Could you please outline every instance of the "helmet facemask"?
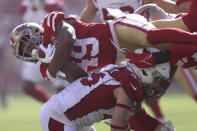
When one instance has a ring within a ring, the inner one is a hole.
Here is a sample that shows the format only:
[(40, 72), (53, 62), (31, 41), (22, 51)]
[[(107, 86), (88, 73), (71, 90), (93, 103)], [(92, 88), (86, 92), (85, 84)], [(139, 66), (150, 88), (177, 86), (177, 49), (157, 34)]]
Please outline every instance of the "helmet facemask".
[[(39, 46), (42, 42), (42, 36), (43, 34), (41, 30), (40, 29), (39, 25), (32, 23), (27, 23), (20, 25), (13, 30), (11, 37), (11, 43), (14, 50), (14, 55), (18, 58), (24, 61), (32, 62), (36, 62), (39, 60), (37, 59), (38, 57)], [(36, 49), (34, 49), (30, 52), (27, 51), (30, 46), (32, 46)]]
[(133, 72), (137, 75), (141, 82), (145, 98), (146, 97), (153, 97), (157, 98), (160, 97), (165, 94), (165, 93), (169, 86), (171, 81), (170, 76), (170, 65), (169, 63), (165, 63), (163, 64), (159, 64), (154, 67), (148, 68), (139, 68), (132, 64), (128, 64), (131, 71), (132, 68), (132, 72)]
[(145, 97), (151, 97), (158, 98), (164, 95), (169, 86), (171, 81), (170, 82), (170, 78), (165, 77), (160, 74), (159, 72), (155, 71), (155, 73), (154, 71), (152, 75), (153, 77), (153, 81), (150, 83), (142, 83), (143, 91), (145, 95)]

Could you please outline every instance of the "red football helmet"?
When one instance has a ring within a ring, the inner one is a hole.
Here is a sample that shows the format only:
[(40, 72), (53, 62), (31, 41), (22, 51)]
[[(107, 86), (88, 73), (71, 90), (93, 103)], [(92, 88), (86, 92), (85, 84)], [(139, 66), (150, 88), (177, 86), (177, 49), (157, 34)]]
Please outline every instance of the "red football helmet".
[[(39, 45), (42, 43), (43, 35), (43, 31), (44, 33), (42, 26), (39, 25), (39, 24), (32, 22), (28, 22), (30, 23), (26, 23), (19, 25), (15, 28), (13, 30), (11, 33), (10, 40), (11, 47), (13, 48), (14, 54), (16, 57), (24, 61), (35, 62), (37, 62), (37, 58), (39, 49)], [(31, 52), (27, 52), (27, 50), (30, 46), (32, 43), (36, 49), (35, 49)]]

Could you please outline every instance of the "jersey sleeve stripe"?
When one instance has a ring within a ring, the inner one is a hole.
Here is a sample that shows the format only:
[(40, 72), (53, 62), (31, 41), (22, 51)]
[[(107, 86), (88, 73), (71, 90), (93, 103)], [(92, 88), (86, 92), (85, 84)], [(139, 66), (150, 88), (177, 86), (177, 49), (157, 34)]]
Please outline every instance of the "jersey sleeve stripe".
[(48, 18), (47, 19), (47, 24), (49, 28), (50, 26), (50, 19), (52, 14), (49, 14)]
[(54, 17), (53, 15), (52, 24), (52, 28), (55, 33), (55, 20), (57, 16), (57, 13), (55, 13)]

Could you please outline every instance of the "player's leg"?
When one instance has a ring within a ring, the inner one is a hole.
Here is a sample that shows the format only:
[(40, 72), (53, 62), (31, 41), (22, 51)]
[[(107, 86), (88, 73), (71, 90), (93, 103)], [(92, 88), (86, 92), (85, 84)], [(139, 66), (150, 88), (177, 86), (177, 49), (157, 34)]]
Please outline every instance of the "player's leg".
[(127, 48), (131, 51), (133, 51), (137, 48), (143, 47), (146, 46), (153, 46), (160, 49), (168, 48), (172, 46), (174, 44), (165, 44), (167, 43), (171, 43), (186, 44), (184, 43), (191, 44), (196, 44), (197, 40), (197, 35), (194, 34), (189, 32), (184, 31), (179, 29), (173, 28), (167, 28), (157, 29), (151, 24), (147, 22), (143, 21), (141, 21), (135, 17), (131, 18), (128, 18), (122, 19), (119, 21), (114, 25), (114, 29), (116, 33), (117, 37), (119, 41), (120, 48)]
[(43, 103), (47, 101), (50, 97), (50, 96), (42, 87), (37, 85), (33, 82), (31, 81), (25, 80), (23, 81), (23, 85), (22, 87), (24, 92), (28, 95), (39, 101)]
[(165, 28), (169, 27), (178, 28), (182, 30), (187, 31), (193, 32), (197, 31), (197, 16), (196, 18), (197, 10), (197, 1), (195, 0), (191, 0), (190, 9), (189, 7), (188, 13), (184, 14), (183, 15), (181, 18), (170, 20), (160, 20), (152, 22), (152, 24), (156, 26), (158, 28)]
[(194, 73), (188, 69), (184, 69), (180, 68), (177, 70), (176, 76), (175, 74), (175, 78), (188, 93), (193, 97), (196, 102), (197, 100), (197, 81), (196, 77)]
[(77, 129), (72, 122), (69, 122), (68, 118), (67, 120), (63, 112), (62, 113), (62, 114), (57, 113), (52, 110), (53, 109), (52, 106), (55, 106), (49, 103), (45, 103), (42, 107), (40, 113), (40, 126), (41, 124), (42, 131), (77, 131)]
[(156, 28), (177, 28), (185, 31), (190, 32), (189, 28), (185, 25), (182, 19), (183, 18), (179, 18), (175, 19), (168, 19), (158, 20), (151, 22)]
[(128, 17), (119, 19), (115, 22), (113, 26), (114, 28), (115, 33), (117, 37), (120, 47), (121, 48), (127, 48), (132, 51), (133, 51), (138, 48), (140, 48), (146, 46), (151, 46), (151, 44), (147, 41), (146, 36), (148, 31), (155, 28), (152, 24), (146, 21), (142, 16), (136, 15), (131, 15)]
[(7, 107), (8, 103), (7, 104), (6, 90), (5, 78), (4, 74), (5, 76), (4, 72), (5, 71), (1, 72), (0, 77), (0, 103), (3, 107)]
[(5, 69), (6, 65), (6, 57), (2, 51), (3, 51), (1, 47), (0, 49), (0, 103), (3, 107), (7, 107), (8, 105), (7, 92), (6, 88), (7, 86), (7, 82), (5, 76), (6, 78), (6, 70), (5, 72), (6, 68)]
[(159, 100), (154, 98), (148, 98), (150, 99), (146, 99), (145, 103), (146, 101), (146, 103), (151, 109), (154, 115), (159, 121), (163, 123), (164, 121), (165, 123), (165, 119), (159, 104)]
[(43, 77), (42, 79), (39, 71), (39, 65), (33, 63), (29, 63), (25, 62), (24, 64), (23, 62), (22, 71), (22, 75), (23, 83), (22, 87), (24, 92), (28, 95), (43, 103), (47, 101), (50, 97), (50, 96), (42, 87), (37, 85), (38, 82), (42, 81)]

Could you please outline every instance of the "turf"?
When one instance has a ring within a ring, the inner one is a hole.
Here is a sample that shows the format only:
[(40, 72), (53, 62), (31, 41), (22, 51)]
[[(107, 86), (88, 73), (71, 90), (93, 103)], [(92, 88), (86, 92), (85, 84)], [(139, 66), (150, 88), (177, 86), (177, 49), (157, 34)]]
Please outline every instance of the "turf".
[[(39, 123), (39, 111), (41, 107), (41, 104), (32, 99), (28, 97), (13, 97), (9, 107), (5, 109), (0, 108), (0, 131), (41, 131), (41, 129)], [(161, 103), (162, 109), (166, 117), (166, 119), (170, 119), (173, 123), (176, 128), (176, 131), (197, 131), (197, 103), (187, 95), (166, 95), (163, 99), (162, 97)], [(98, 124), (95, 124), (97, 131), (108, 131), (109, 127), (102, 122)], [(148, 108), (145, 109), (149, 110)]]

